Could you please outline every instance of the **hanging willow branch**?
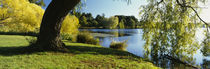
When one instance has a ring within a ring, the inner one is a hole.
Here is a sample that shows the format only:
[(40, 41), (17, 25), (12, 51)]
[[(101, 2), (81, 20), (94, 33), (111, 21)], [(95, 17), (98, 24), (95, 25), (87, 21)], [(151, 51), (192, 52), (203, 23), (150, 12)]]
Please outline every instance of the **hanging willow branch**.
[[(200, 20), (207, 26), (207, 31), (209, 31), (208, 28), (209, 28), (209, 24), (202, 19), (199, 15), (198, 13), (192, 6), (186, 5), (186, 1), (185, 0), (181, 0), (183, 1), (183, 4), (181, 4), (179, 0), (177, 0), (175, 1), (179, 4), (178, 5), (182, 6), (180, 7), (190, 8), (194, 11), (196, 15), (199, 19)], [(165, 1), (163, 0), (159, 1), (161, 2), (157, 2), (157, 6), (158, 5), (163, 2)]]
[[(198, 13), (192, 6), (186, 5), (186, 3), (181, 4), (179, 1), (180, 0), (176, 0), (176, 1), (178, 4), (179, 5), (182, 7), (190, 8), (194, 11), (196, 15), (207, 27), (207, 34), (209, 30), (208, 31), (209, 26), (207, 22), (206, 22), (200, 17)], [(181, 0), (184, 2), (185, 2), (185, 0)]]
[(158, 5), (164, 1), (165, 0), (161, 0), (161, 1), (156, 4)]

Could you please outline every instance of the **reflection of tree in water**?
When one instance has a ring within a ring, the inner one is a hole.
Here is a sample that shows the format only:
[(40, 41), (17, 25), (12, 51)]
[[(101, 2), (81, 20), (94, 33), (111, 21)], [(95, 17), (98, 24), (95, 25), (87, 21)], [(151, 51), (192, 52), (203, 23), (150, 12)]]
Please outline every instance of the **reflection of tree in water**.
[(203, 48), (201, 49), (201, 53), (202, 52), (204, 56), (210, 56), (210, 38), (209, 40), (210, 35), (209, 34), (205, 34), (207, 35), (207, 37), (203, 42)]
[[(179, 4), (178, 6), (176, 1), (166, 0), (161, 4), (161, 2), (158, 3), (156, 0), (150, 0), (148, 5), (142, 7), (142, 13), (143, 11), (141, 22), (143, 22), (143, 30), (144, 34), (143, 35), (143, 39), (147, 41), (146, 42), (144, 47), (146, 51), (145, 53), (145, 57), (147, 57), (151, 56), (151, 58), (154, 62), (156, 64), (159, 66), (164, 67), (184, 67), (192, 65), (196, 64), (195, 63), (195, 59), (194, 61), (193, 57), (197, 50), (201, 49), (201, 45), (196, 41), (195, 36), (196, 29), (199, 28), (199, 23), (197, 23), (198, 18), (197, 17), (195, 13), (189, 8), (181, 7)], [(188, 5), (196, 7), (198, 7), (197, 1), (201, 1), (200, 0), (196, 0), (196, 2), (191, 1), (187, 2), (185, 0), (181, 0), (183, 1), (183, 5), (186, 5), (185, 2), (190, 4), (186, 4)]]
[[(205, 57), (210, 57), (210, 38), (209, 40), (210, 35), (209, 34), (205, 34), (207, 35), (207, 37), (203, 42), (203, 49), (202, 47), (201, 51)], [(205, 69), (210, 69), (210, 61), (206, 59), (203, 60), (202, 68)]]
[(137, 33), (135, 29), (131, 30), (121, 29), (115, 29), (111, 31), (108, 32), (111, 34), (115, 36), (116, 37), (129, 36), (134, 33)]
[[(178, 29), (177, 31), (175, 27), (173, 28), (167, 29), (167, 30), (159, 28), (161, 29), (158, 30), (162, 32), (154, 31), (156, 29), (152, 29), (148, 30), (144, 29), (144, 33), (145, 32), (143, 36), (146, 41), (145, 48), (147, 52), (145, 55), (146, 56), (151, 56), (153, 61), (155, 61), (154, 63), (162, 65), (167, 65), (168, 63), (168, 58), (171, 62), (175, 62), (174, 61), (179, 63), (181, 62), (185, 62), (184, 64), (186, 63), (193, 64), (196, 62), (193, 60), (193, 56), (200, 47), (196, 41), (195, 43), (194, 34), (191, 34), (195, 31), (188, 32), (186, 31), (182, 33), (178, 33)], [(174, 32), (167, 31), (170, 30), (171, 30)], [(148, 32), (150, 33), (147, 33)]]
[(205, 59), (203, 61), (202, 68), (205, 69), (209, 69), (210, 67), (210, 61), (209, 61)]

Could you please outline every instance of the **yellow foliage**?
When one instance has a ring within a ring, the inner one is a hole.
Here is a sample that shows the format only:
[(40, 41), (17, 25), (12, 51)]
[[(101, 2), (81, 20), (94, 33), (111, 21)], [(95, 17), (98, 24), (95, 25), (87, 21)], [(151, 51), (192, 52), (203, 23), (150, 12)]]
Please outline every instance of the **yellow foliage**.
[(4, 25), (9, 27), (10, 31), (23, 32), (25, 32), (34, 31), (40, 27), (41, 20), (44, 13), (44, 10), (39, 6), (32, 3), (29, 3), (28, 0), (3, 0), (2, 3), (3, 6), (0, 9), (6, 9), (4, 10), (0, 10), (0, 12), (3, 11), (5, 12), (2, 14), (0, 14), (0, 16), (6, 15), (7, 16), (10, 18), (10, 21), (6, 21), (8, 22), (4, 24)]
[(62, 25), (61, 32), (61, 33), (68, 34), (77, 34), (78, 32), (79, 21), (77, 17), (72, 15), (68, 15), (65, 19)]
[[(39, 6), (35, 4), (28, 2), (28, 0), (0, 0), (0, 19), (5, 18), (3, 17), (8, 17), (8, 18), (2, 21), (0, 21), (0, 23), (3, 23), (4, 21), (4, 27), (7, 28), (7, 31), (5, 29), (4, 31), (8, 32), (8, 31), (19, 32), (38, 32), (44, 12), (44, 9), (43, 9)], [(78, 32), (78, 28), (79, 20), (74, 16), (70, 15), (66, 17), (62, 26), (61, 32), (67, 34), (74, 34)]]

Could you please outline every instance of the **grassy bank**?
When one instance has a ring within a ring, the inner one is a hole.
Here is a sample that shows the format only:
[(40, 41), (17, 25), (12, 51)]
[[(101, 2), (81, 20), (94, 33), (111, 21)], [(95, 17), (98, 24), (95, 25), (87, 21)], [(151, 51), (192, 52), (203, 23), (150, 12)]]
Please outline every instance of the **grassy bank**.
[(28, 45), (28, 42), (26, 41), (24, 36), (10, 35), (0, 35), (0, 69), (41, 69), (45, 68), (54, 69), (112, 69), (110, 68), (121, 69), (157, 69), (157, 67), (152, 64), (152, 63), (144, 61), (143, 59), (124, 51), (120, 51), (108, 48), (105, 48), (100, 46), (92, 45), (77, 43), (70, 43), (66, 42), (67, 47), (71, 50), (67, 53), (53, 52), (35, 52), (31, 53), (23, 52), (24, 48)]

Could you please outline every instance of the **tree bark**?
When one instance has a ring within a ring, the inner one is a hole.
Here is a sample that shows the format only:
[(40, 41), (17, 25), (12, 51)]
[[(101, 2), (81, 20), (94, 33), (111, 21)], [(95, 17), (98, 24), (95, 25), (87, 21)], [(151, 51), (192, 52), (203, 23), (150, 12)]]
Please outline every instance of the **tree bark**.
[(41, 25), (39, 35), (37, 39), (36, 45), (34, 47), (39, 49), (42, 50), (58, 51), (63, 50), (65, 49), (65, 45), (62, 41), (60, 37), (60, 31), (62, 23), (65, 18), (70, 11), (71, 10), (81, 1), (79, 0), (52, 0), (52, 1), (47, 8), (44, 14)]

